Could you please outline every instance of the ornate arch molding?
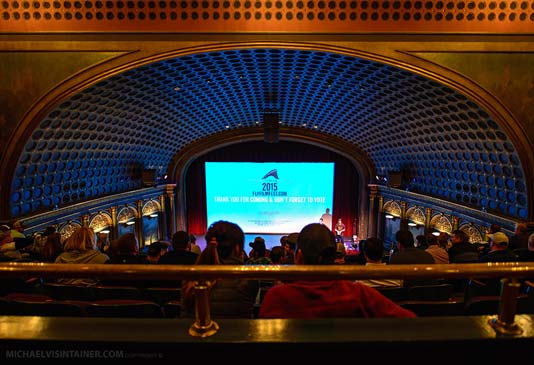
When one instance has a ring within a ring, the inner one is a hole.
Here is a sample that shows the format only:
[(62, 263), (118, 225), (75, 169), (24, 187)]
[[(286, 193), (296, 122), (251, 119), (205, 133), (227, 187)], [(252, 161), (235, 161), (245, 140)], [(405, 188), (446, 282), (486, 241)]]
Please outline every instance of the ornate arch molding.
[[(532, 147), (522, 127), (498, 99), (464, 76), (426, 60), (404, 53), (400, 50), (389, 52), (387, 56), (356, 49), (356, 47), (365, 47), (364, 43), (359, 42), (350, 47), (351, 37), (347, 37), (343, 47), (320, 43), (276, 41), (254, 41), (208, 44), (163, 51), (147, 41), (135, 44), (141, 51), (120, 49), (125, 55), (99, 64), (67, 79), (35, 103), (21, 120), (12, 135), (3, 159), (0, 163), (0, 168), (11, 181), (18, 159), (28, 138), (46, 115), (59, 103), (78, 92), (116, 74), (158, 61), (188, 55), (215, 51), (234, 50), (246, 48), (280, 48), (328, 52), (357, 57), (390, 65), (418, 74), (446, 85), (462, 93), (473, 100), (489, 113), (506, 131), (520, 155), (526, 181), (533, 181), (534, 157), (530, 152)], [(317, 144), (326, 148), (331, 148), (330, 143), (324, 135), (315, 139), (303, 136), (302, 130), (298, 129), (293, 133), (281, 134), (282, 138)], [(249, 134), (242, 130), (235, 130), (235, 140), (251, 140), (260, 139), (259, 132)], [(529, 213), (529, 218), (534, 217), (534, 187), (528, 184), (527, 189)], [(9, 189), (2, 189), (2, 201), (9, 201)], [(8, 216), (9, 206), (5, 205), (1, 208), (2, 216)], [(170, 167), (175, 171), (178, 165), (174, 160)], [(163, 47), (176, 47), (176, 44), (164, 43)], [(372, 167), (361, 168), (369, 174)], [(233, 138), (225, 138), (225, 143), (231, 143)], [(355, 150), (356, 146), (351, 146), (351, 150)], [(314, 134), (308, 131), (308, 135)]]
[(401, 209), (400, 204), (396, 201), (392, 200), (388, 200), (390, 201), (385, 202), (383, 208), (384, 213), (389, 213), (395, 217), (401, 217)]
[(112, 218), (110, 213), (108, 212), (100, 212), (95, 215), (92, 218), (89, 224), (89, 226), (91, 229), (92, 227), (95, 232), (98, 232), (102, 230), (112, 226)]
[(415, 206), (414, 206), (407, 209), (406, 214), (406, 218), (414, 222), (415, 223), (423, 225), (425, 224), (425, 215), (424, 210), (419, 207)]
[(443, 213), (439, 213), (434, 215), (431, 219), (430, 223), (430, 227), (435, 229), (441, 232), (444, 232), (450, 234), (452, 233), (453, 227), (452, 221), (450, 217), (443, 214)]
[(144, 203), (142, 207), (142, 216), (144, 216), (152, 214), (157, 213), (162, 210), (161, 209), (161, 205), (156, 201), (152, 199), (145, 202)]

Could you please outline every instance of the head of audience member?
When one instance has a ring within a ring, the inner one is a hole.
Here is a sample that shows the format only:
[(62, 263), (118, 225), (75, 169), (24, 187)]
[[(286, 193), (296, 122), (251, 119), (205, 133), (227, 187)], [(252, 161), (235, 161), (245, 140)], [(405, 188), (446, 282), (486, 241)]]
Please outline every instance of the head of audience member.
[(288, 236), (286, 235), (284, 235), (280, 237), (280, 244), (283, 248), (286, 244), (287, 242), (287, 238)]
[(294, 252), (296, 249), (298, 238), (299, 233), (292, 233), (288, 235), (286, 239), (286, 245), (288, 248), (288, 250), (290, 250)]
[(98, 233), (97, 234), (96, 245), (98, 250), (102, 252), (108, 252), (110, 243), (109, 238), (109, 234), (104, 232), (100, 232)]
[(460, 244), (464, 244), (469, 243), (469, 237), (465, 231), (461, 230), (456, 230), (452, 232), (451, 242), (453, 245)]
[(11, 230), (9, 226), (5, 225), (1, 225), (0, 228), (0, 240), (9, 235), (10, 231)]
[(517, 223), (515, 227), (515, 234), (519, 236), (520, 235), (526, 234), (528, 231), (528, 227), (526, 223)]
[(396, 240), (399, 245), (399, 249), (403, 249), (415, 247), (414, 244), (414, 239), (413, 235), (410, 231), (404, 230), (400, 230), (396, 232)]
[(433, 235), (434, 234), (428, 234), (426, 237), (426, 241), (428, 246), (438, 245), (438, 237)]
[(303, 228), (298, 235), (297, 247), (302, 253), (303, 263), (311, 265), (318, 264), (333, 264), (335, 259), (336, 251), (336, 242), (333, 233), (325, 226), (318, 223), (312, 223)]
[(117, 241), (117, 254), (123, 256), (133, 255), (137, 255), (139, 251), (139, 247), (137, 239), (134, 233), (126, 233), (120, 237)]
[(384, 250), (383, 241), (376, 237), (370, 237), (364, 241), (360, 242), (360, 248), (367, 262), (376, 263), (381, 263), (384, 254)]
[(249, 245), (254, 251), (254, 256), (257, 257), (264, 257), (266, 254), (266, 249), (265, 240), (261, 237), (255, 237), (254, 241), (249, 243)]
[(23, 225), (21, 221), (15, 221), (13, 225), (13, 230), (15, 230), (21, 233), (25, 230), (24, 229)]
[(281, 264), (282, 258), (283, 258), (284, 250), (282, 246), (275, 246), (271, 248), (270, 254), (270, 258), (274, 265), (275, 264)]
[(65, 243), (64, 247), (64, 251), (81, 251), (94, 250), (96, 246), (95, 245), (95, 235), (93, 229), (89, 227), (80, 227), (72, 233)]
[(492, 234), (499, 232), (501, 232), (501, 226), (498, 224), (494, 223), (492, 224), (491, 224), (489, 229), (489, 233)]
[(221, 259), (226, 259), (233, 256), (239, 258), (241, 257), (244, 250), (244, 243), (245, 237), (241, 228), (236, 223), (221, 220), (211, 224), (206, 233), (205, 237), (206, 243), (210, 243), (214, 239), (216, 243), (218, 254)]
[(60, 233), (54, 232), (48, 235), (47, 234), (47, 239), (42, 249), (41, 254), (41, 258), (46, 262), (55, 262), (55, 260), (63, 251), (63, 246), (61, 241), (61, 237)]
[(337, 242), (336, 247), (336, 258), (339, 259), (344, 258), (346, 254), (346, 250), (345, 245), (343, 242)]
[(437, 239), (439, 246), (447, 250), (450, 237), (448, 233), (444, 232), (440, 232), (439, 237), (438, 235)]
[(528, 250), (530, 251), (534, 251), (534, 233), (530, 234), (530, 235), (528, 239)]
[(488, 235), (490, 246), (490, 251), (496, 251), (505, 250), (508, 248), (509, 240), (505, 233), (500, 232), (496, 232), (496, 233)]
[(43, 233), (43, 236), (48, 236), (56, 232), (56, 228), (53, 226), (50, 226), (46, 227)]
[(416, 242), (415, 246), (418, 247), (424, 247), (428, 245), (428, 244), (426, 240), (426, 236), (424, 235), (417, 235), (416, 238)]
[(159, 241), (161, 244), (162, 251), (161, 254), (163, 255), (170, 251), (172, 246), (172, 243), (168, 241)]
[(221, 263), (218, 251), (218, 243), (215, 237), (212, 237), (211, 241), (207, 243), (205, 248), (198, 257), (196, 263), (198, 265), (220, 265)]
[(180, 230), (173, 234), (172, 239), (172, 246), (174, 251), (186, 251), (189, 243), (189, 235), (186, 231)]
[(147, 257), (147, 258), (150, 262), (157, 263), (157, 262), (161, 256), (164, 249), (163, 245), (161, 241), (155, 241), (157, 242), (153, 242), (148, 246)]
[(196, 244), (196, 236), (194, 234), (190, 234), (189, 237), (189, 243), (192, 244)]

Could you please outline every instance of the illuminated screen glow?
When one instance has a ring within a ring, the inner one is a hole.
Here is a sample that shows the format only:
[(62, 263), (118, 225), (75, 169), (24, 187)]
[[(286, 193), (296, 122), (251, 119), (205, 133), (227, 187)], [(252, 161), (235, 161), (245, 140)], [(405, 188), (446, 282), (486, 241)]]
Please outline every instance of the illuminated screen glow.
[(285, 233), (298, 232), (306, 225), (310, 223), (318, 223), (327, 209), (332, 215), (333, 197), (334, 163), (309, 163), (265, 162), (261, 163), (241, 162), (205, 162), (206, 184), (207, 219), (208, 225), (219, 220), (224, 220), (236, 223), (242, 228), (245, 233)]

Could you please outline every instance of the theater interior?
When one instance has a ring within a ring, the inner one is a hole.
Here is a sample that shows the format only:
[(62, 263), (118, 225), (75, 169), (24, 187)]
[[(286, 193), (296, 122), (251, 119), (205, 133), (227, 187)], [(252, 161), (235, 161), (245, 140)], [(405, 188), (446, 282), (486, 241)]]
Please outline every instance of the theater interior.
[[(206, 229), (203, 162), (208, 161), (336, 161), (333, 214), (347, 222), (346, 237), (380, 237), (389, 248), (398, 229), (407, 228), (415, 234), (464, 230), (472, 243), (486, 243), (490, 224), (499, 224), (506, 235), (513, 235), (516, 223), (525, 223), (534, 231), (534, 1), (146, 1), (35, 1), (0, 1), (0, 198), (0, 222), (10, 226), (20, 220), (29, 236), (52, 225), (64, 238), (83, 225), (109, 234), (111, 240), (125, 233), (134, 233), (143, 248), (156, 239), (168, 239), (179, 229), (202, 237)], [(186, 333), (191, 321), (153, 324), (149, 319), (95, 319), (3, 316), (2, 350), (31, 348), (80, 349), (85, 342), (98, 351), (107, 350), (103, 340), (114, 342), (112, 349), (134, 351), (136, 342), (144, 343), (148, 354), (171, 355), (179, 349), (281, 350), (294, 353), (299, 345), (309, 350), (372, 351), (391, 345), (392, 353), (406, 354), (424, 344), (436, 352), (441, 344), (458, 345), (457, 352), (496, 343), (516, 352), (534, 341), (532, 315), (521, 315), (522, 336), (515, 341), (504, 341), (492, 332), (485, 317), (442, 319), (429, 317), (410, 322), (385, 318), (371, 323), (361, 319), (290, 322), (281, 320), (221, 321), (222, 331), (204, 343)], [(115, 328), (135, 325), (160, 331), (151, 338), (133, 337)], [(95, 330), (101, 325), (110, 330), (99, 340), (92, 338), (76, 324)], [(335, 326), (340, 330), (326, 340), (319, 335)], [(33, 329), (30, 335), (12, 329), (22, 325)], [(49, 343), (30, 337), (36, 335), (49, 336)], [(68, 338), (74, 339), (70, 347), (61, 343)], [(384, 335), (384, 327), (397, 330)]]

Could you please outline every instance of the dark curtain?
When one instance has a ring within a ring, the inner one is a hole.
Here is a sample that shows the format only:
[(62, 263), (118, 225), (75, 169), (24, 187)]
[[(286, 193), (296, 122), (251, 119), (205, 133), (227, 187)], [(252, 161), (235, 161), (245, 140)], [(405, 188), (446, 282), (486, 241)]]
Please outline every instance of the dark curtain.
[(190, 233), (201, 235), (205, 233), (208, 224), (213, 222), (206, 222), (206, 209), (205, 174), (204, 165), (205, 161), (214, 162), (335, 162), (334, 179), (334, 193), (332, 217), (332, 226), (340, 217), (346, 226), (345, 236), (353, 235), (353, 229), (357, 227), (358, 199), (359, 195), (358, 176), (354, 166), (346, 158), (326, 149), (296, 142), (281, 142), (273, 144), (261, 142), (247, 142), (222, 148), (208, 153), (196, 159), (190, 166), (186, 174), (186, 210), (188, 226), (187, 228)]

